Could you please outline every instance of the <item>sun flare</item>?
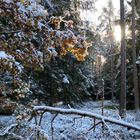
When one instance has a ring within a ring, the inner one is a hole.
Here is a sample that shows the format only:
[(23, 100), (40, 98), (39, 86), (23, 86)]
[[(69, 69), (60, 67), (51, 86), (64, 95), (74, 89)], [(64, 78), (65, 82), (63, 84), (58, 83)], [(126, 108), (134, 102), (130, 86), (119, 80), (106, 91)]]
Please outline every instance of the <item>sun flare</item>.
[(116, 27), (115, 25), (114, 32), (114, 37), (117, 42), (119, 42), (121, 39), (121, 29), (119, 25), (117, 25)]
[[(116, 27), (115, 25), (114, 32), (114, 37), (116, 41), (116, 42), (120, 42), (121, 40), (121, 28), (118, 24)], [(128, 39), (130, 37), (131, 33), (129, 29), (129, 26), (126, 26), (125, 35), (126, 33), (126, 38)]]

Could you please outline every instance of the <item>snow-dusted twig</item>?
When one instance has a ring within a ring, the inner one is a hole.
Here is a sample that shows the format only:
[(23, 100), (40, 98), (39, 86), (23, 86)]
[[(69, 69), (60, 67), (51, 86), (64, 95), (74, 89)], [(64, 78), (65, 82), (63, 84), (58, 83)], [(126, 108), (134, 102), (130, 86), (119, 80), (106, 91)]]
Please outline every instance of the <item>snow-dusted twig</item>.
[(41, 121), (42, 123), (43, 113), (44, 115), (45, 111), (43, 111), (40, 116), (39, 123), (38, 125), (41, 126)]
[(120, 140), (120, 139), (110, 128), (104, 120), (102, 120), (102, 121), (108, 130), (110, 135), (112, 135), (118, 139), (116, 140)]
[(52, 135), (51, 133), (52, 137), (52, 140), (54, 140), (53, 135), (54, 130), (53, 125), (53, 123), (58, 114), (59, 113), (55, 114), (56, 115), (52, 118), (51, 123), (51, 131)]
[(82, 111), (75, 109), (64, 109), (58, 108), (47, 106), (34, 106), (33, 111), (37, 112), (38, 111), (43, 111), (56, 113), (63, 114), (73, 114), (83, 116), (89, 117), (91, 118), (95, 118), (99, 120), (103, 120), (107, 122), (108, 122), (118, 125), (129, 128), (130, 129), (131, 129), (135, 130), (140, 131), (140, 127), (132, 124), (130, 123), (128, 123), (122, 120), (112, 119), (114, 118), (106, 117), (95, 113), (85, 112), (87, 111)]
[(111, 135), (113, 133), (109, 126), (108, 126), (104, 120), (103, 118), (102, 121), (108, 130)]
[[(96, 118), (94, 118), (94, 127), (96, 123)], [(93, 130), (95, 131), (95, 126)]]
[(23, 137), (18, 135), (14, 133), (8, 133), (8, 136), (9, 134), (12, 138), (20, 140), (25, 140), (25, 138), (23, 138)]
[(9, 126), (8, 127), (3, 129), (4, 130), (0, 130), (0, 136), (3, 136), (9, 133), (9, 131), (18, 125), (17, 123), (15, 124), (13, 124)]
[(73, 108), (69, 105), (71, 104), (68, 104), (69, 109), (71, 109)]
[(30, 140), (31, 139), (34, 134), (35, 133), (31, 133), (30, 136), (29, 136), (25, 139)]
[(12, 124), (6, 128), (4, 128), (4, 129), (0, 131), (0, 136), (3, 136), (8, 135), (12, 137), (13, 138), (20, 140), (24, 140), (24, 138), (23, 137), (18, 135), (14, 133), (10, 133), (9, 131), (18, 125), (17, 122), (16, 124)]
[(93, 124), (95, 125), (88, 129), (88, 130), (86, 134), (93, 129), (95, 131), (96, 126), (103, 123), (101, 122), (103, 121), (99, 121), (96, 125), (96, 123)]
[[(119, 120), (122, 120), (121, 115), (120, 117), (119, 112), (117, 113)], [(119, 111), (119, 108), (118, 108), (115, 106), (114, 105), (114, 109)]]

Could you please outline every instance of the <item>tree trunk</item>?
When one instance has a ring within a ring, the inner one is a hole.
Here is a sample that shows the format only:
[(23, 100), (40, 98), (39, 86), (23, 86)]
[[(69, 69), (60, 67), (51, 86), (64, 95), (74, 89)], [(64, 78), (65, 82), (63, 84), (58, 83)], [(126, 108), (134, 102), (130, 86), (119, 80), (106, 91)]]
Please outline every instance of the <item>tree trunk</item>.
[(113, 45), (111, 45), (111, 95), (112, 97), (111, 98), (113, 103), (114, 99), (114, 79), (115, 81), (114, 74), (114, 60), (113, 49)]
[(114, 99), (114, 79), (115, 81), (114, 74), (114, 57), (113, 52), (114, 54), (114, 47), (113, 49), (114, 45), (114, 41), (113, 32), (111, 25), (111, 20), (109, 24), (110, 24), (110, 39), (111, 53), (111, 98), (113, 103)]
[(111, 0), (109, 0), (109, 4), (108, 4), (110, 9), (109, 12), (109, 34), (110, 42), (111, 56), (111, 98), (113, 103), (114, 97), (114, 78), (115, 80), (114, 75), (114, 55), (113, 57), (114, 49), (114, 36), (113, 32), (114, 28), (114, 24), (112, 22), (112, 12), (114, 16), (114, 11), (112, 10), (113, 8), (113, 4)]
[(135, 38), (136, 40), (135, 33), (135, 0), (132, 0), (132, 45), (133, 59), (133, 79), (134, 89), (135, 103), (135, 109), (137, 113), (139, 110), (139, 102), (138, 87), (138, 80), (137, 73), (136, 58), (136, 51)]
[(126, 116), (126, 52), (125, 37), (125, 24), (124, 9), (124, 0), (120, 0), (120, 17), (121, 33), (121, 87), (120, 100), (120, 104), (119, 113), (122, 118)]

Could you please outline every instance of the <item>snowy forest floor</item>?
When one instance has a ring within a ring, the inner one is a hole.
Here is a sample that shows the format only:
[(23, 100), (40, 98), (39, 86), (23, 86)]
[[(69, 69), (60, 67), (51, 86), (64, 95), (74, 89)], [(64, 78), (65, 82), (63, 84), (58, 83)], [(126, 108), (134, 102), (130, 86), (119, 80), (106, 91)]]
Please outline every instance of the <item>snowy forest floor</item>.
[[(73, 115), (61, 115), (59, 114), (56, 118), (53, 123), (54, 133), (53, 131), (54, 139), (55, 140), (140, 140), (140, 132), (132, 130), (126, 130), (128, 129), (114, 124), (107, 123), (108, 127), (109, 125), (110, 130), (106, 129), (106, 126), (104, 132), (102, 132), (102, 126), (100, 123), (96, 128), (94, 132), (92, 128), (92, 130), (88, 131), (93, 125), (93, 119), (85, 117), (80, 118), (79, 116)], [(94, 101), (88, 101), (90, 102), (86, 102), (81, 105), (75, 105), (74, 109), (78, 109), (84, 111), (96, 113), (101, 114), (101, 101), (97, 101), (93, 102)], [(105, 101), (104, 104), (104, 115), (111, 118), (115, 118), (119, 120), (120, 119), (118, 109), (117, 110), (118, 105), (116, 104), (112, 104), (111, 101)], [(47, 113), (45, 113), (43, 117), (41, 128), (42, 129), (44, 130), (46, 134), (48, 134), (50, 140), (52, 139), (51, 134), (51, 121), (55, 114)], [(2, 129), (2, 128), (10, 125), (15, 122), (15, 117), (13, 116), (0, 116), (0, 133)], [(135, 125), (140, 126), (140, 122), (136, 122), (135, 119), (135, 115), (133, 111), (127, 111), (127, 116), (125, 120), (126, 121)], [(24, 126), (19, 130), (18, 135), (22, 135), (22, 137), (27, 137), (24, 135), (30, 135), (25, 132), (29, 130)], [(32, 128), (35, 126), (34, 120), (33, 120), (25, 124)], [(64, 108), (68, 108), (68, 106), (66, 106), (62, 105), (57, 107)], [(5, 140), (5, 138), (0, 137), (0, 140)]]

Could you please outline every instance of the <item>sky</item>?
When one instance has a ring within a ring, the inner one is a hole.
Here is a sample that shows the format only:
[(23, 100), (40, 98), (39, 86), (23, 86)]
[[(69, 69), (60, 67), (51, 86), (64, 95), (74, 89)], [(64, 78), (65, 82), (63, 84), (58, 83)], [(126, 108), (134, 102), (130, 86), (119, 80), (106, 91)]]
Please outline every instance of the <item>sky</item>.
[[(102, 8), (106, 6), (107, 5), (107, 1), (109, 0), (97, 0), (96, 4), (95, 5), (95, 6), (97, 10), (96, 12), (87, 11), (83, 11), (81, 15), (81, 17), (83, 20), (87, 20), (92, 22), (96, 24), (98, 24), (98, 17), (101, 13), (102, 12)], [(120, 0), (112, 0), (115, 10), (115, 11), (116, 16), (118, 14), (119, 16), (118, 10), (119, 12), (120, 6)]]

